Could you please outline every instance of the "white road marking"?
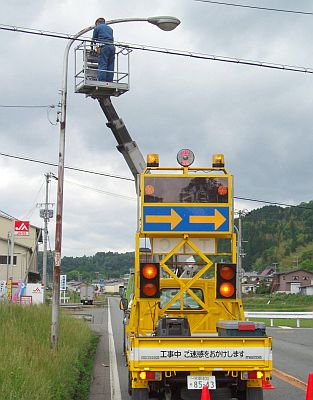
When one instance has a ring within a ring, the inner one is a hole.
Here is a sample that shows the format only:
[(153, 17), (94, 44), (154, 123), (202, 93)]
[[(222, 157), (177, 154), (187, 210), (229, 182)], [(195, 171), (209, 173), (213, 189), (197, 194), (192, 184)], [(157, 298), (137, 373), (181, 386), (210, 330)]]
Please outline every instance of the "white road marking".
[(111, 396), (111, 400), (121, 400), (121, 395), (119, 379), (117, 365), (116, 355), (114, 341), (112, 326), (111, 316), (110, 309), (110, 300), (108, 300), (108, 324), (109, 344), (109, 348), (110, 370), (110, 380)]

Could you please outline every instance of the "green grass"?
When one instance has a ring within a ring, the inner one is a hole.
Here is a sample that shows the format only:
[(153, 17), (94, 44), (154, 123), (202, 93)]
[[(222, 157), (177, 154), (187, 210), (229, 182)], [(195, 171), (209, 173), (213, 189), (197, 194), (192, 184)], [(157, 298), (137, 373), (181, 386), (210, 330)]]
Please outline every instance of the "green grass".
[[(286, 326), (294, 328), (298, 327), (297, 326), (297, 320), (295, 319), (273, 319), (273, 324), (274, 327), (281, 326)], [(303, 319), (301, 320), (300, 321), (300, 327), (303, 328), (313, 328), (313, 320), (311, 319)], [(264, 322), (266, 326), (270, 327), (270, 319), (250, 318), (249, 317), (249, 321)]]
[(306, 296), (298, 294), (277, 294), (273, 295), (254, 296), (243, 298), (243, 302), (245, 311), (291, 311), (313, 311), (313, 296)]
[(50, 336), (51, 312), (49, 306), (34, 306), (26, 307), (5, 304), (0, 306), (0, 326), (1, 348), (0, 381), (0, 388), (1, 398), (8, 400), (43, 400), (86, 400), (88, 396), (92, 364), (98, 339), (90, 330), (87, 324), (83, 321), (75, 319), (61, 312), (59, 330), (59, 342), (58, 351), (54, 352), (50, 347)]
[[(272, 311), (283, 312), (304, 312), (313, 311), (313, 296), (306, 296), (298, 294), (277, 294), (273, 295), (254, 296), (243, 298), (244, 310), (247, 311), (255, 311), (268, 312)], [(296, 327), (297, 321), (296, 319), (273, 319), (274, 326), (281, 326)], [(300, 320), (300, 327), (307, 328), (313, 328), (313, 320), (304, 320)], [(270, 326), (270, 319), (252, 319), (250, 320), (264, 322), (268, 326)]]

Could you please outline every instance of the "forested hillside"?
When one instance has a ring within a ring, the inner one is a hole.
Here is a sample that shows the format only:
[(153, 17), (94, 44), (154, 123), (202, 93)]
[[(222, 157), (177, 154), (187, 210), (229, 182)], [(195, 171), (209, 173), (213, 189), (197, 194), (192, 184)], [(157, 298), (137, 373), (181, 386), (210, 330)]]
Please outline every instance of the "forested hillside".
[(292, 207), (266, 206), (250, 212), (242, 219), (243, 233), (243, 239), (248, 242), (243, 244), (245, 256), (243, 262), (244, 270), (260, 270), (277, 263), (279, 272), (299, 267), (308, 269), (313, 271), (313, 201), (306, 203), (302, 203), (298, 206)]
[[(244, 254), (243, 266), (246, 271), (255, 270), (260, 271), (268, 266), (277, 265), (278, 271), (294, 269), (298, 267), (313, 271), (313, 201), (292, 207), (267, 206), (251, 211), (242, 218)], [(67, 274), (69, 279), (77, 279), (81, 274), (84, 280), (98, 277), (107, 279), (121, 276), (129, 271), (134, 265), (134, 253), (99, 252), (92, 256), (74, 257), (62, 257), (62, 273)], [(53, 254), (50, 254), (48, 261), (48, 273), (51, 277), (52, 270)], [(39, 256), (38, 264), (40, 270), (42, 263), (42, 252)], [(238, 221), (234, 222), (238, 227)]]
[[(129, 272), (130, 268), (133, 268), (134, 264), (134, 253), (132, 252), (121, 253), (115, 252), (99, 252), (92, 256), (72, 257), (63, 257), (61, 266), (62, 270), (62, 274), (66, 274), (68, 280), (74, 279), (78, 280), (81, 276), (83, 280), (92, 280), (96, 278), (103, 278), (107, 279), (120, 277)], [(53, 258), (53, 254), (50, 254), (48, 258), (48, 275), (52, 278)], [(42, 252), (39, 255), (38, 263), (40, 272), (41, 272), (42, 258)]]

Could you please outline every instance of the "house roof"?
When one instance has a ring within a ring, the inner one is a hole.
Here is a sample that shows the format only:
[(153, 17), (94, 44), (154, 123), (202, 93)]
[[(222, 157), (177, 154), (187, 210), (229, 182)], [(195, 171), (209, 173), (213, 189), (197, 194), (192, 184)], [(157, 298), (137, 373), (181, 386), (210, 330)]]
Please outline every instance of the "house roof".
[[(18, 218), (17, 218), (5, 213), (6, 212), (0, 211), (0, 217), (1, 217), (8, 220), (15, 221), (13, 220), (18, 220)], [(42, 229), (34, 225), (31, 224), (29, 225), (37, 230), (38, 230)]]
[(311, 274), (313, 275), (313, 272), (311, 271), (310, 271), (303, 269), (299, 269), (299, 268), (295, 270), (292, 270), (281, 272), (276, 273), (275, 275), (286, 275), (292, 273), (298, 272), (299, 271)]
[(264, 269), (260, 274), (260, 276), (264, 276), (263, 277), (271, 274), (276, 271), (275, 270), (273, 267), (268, 267)]
[(244, 272), (242, 276), (245, 277), (257, 277), (258, 275), (259, 274), (255, 271), (250, 271), (248, 272)]

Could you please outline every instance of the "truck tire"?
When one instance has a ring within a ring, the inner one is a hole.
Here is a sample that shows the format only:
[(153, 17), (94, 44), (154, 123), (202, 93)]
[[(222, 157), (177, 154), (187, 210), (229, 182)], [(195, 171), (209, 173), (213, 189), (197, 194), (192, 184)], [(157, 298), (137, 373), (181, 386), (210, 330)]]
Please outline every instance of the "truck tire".
[(131, 391), (131, 399), (134, 400), (148, 400), (149, 398), (149, 394), (148, 389), (144, 389), (138, 388), (140, 389), (132, 388)]
[(263, 389), (259, 387), (255, 388), (250, 387), (252, 388), (246, 388), (246, 400), (263, 400)]

